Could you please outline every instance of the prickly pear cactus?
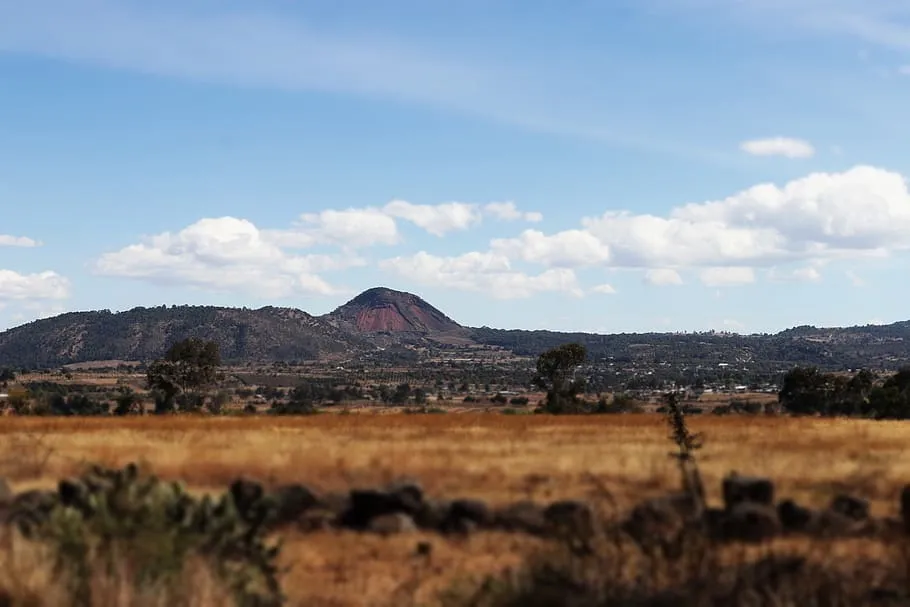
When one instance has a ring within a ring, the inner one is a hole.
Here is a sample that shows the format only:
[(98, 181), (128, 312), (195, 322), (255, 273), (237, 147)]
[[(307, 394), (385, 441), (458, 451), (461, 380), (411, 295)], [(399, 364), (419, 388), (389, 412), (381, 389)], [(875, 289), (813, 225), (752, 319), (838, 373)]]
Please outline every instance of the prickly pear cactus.
[(278, 571), (276, 563), (280, 547), (266, 542), (267, 516), (251, 516), (237, 508), (235, 495), (227, 492), (215, 501), (209, 496), (198, 498), (187, 493), (179, 483), (165, 482), (131, 464), (119, 470), (94, 466), (79, 478), (61, 481), (56, 492), (36, 493), (26, 496), (15, 504), (11, 517), (24, 536), (50, 544), (55, 549), (60, 570), (72, 576), (74, 604), (92, 604), (90, 577), (98, 566), (112, 571), (117, 563), (128, 562), (137, 587), (166, 584), (179, 576), (190, 558), (201, 557), (232, 592), (241, 607), (269, 607), (281, 605), (284, 601), (277, 578)]

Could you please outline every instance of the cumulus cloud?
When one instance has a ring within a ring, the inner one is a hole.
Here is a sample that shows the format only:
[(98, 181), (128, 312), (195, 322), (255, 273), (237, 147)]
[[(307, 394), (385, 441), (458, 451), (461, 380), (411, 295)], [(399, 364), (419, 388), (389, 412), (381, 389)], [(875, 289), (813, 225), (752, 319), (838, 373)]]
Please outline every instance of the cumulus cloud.
[(570, 268), (605, 264), (610, 258), (610, 248), (592, 234), (581, 230), (566, 230), (547, 237), (543, 232), (533, 230), (525, 230), (518, 238), (496, 239), (491, 241), (491, 250), (512, 259), (517, 259), (550, 267), (559, 267)]
[(35, 247), (40, 245), (39, 242), (27, 237), (19, 237), (8, 235), (0, 234), (0, 247)]
[(0, 269), (0, 303), (17, 302), (25, 302), (39, 300), (60, 300), (68, 298), (70, 294), (70, 283), (68, 279), (52, 271), (29, 274), (23, 274), (10, 270)]
[(591, 288), (591, 291), (595, 293), (606, 294), (616, 294), (616, 289), (612, 285), (608, 284), (601, 284)]
[(702, 283), (709, 287), (728, 286), (748, 284), (755, 282), (755, 274), (753, 268), (749, 267), (713, 267), (704, 269), (700, 272), (699, 277)]
[(655, 286), (661, 286), (682, 285), (683, 281), (678, 272), (672, 269), (660, 268), (658, 269), (652, 269), (645, 272), (644, 280), (648, 284)]
[(203, 219), (176, 233), (165, 233), (150, 237), (144, 242), (102, 255), (95, 264), (96, 272), (105, 275), (147, 280), (165, 284), (184, 284), (204, 288), (252, 293), (265, 297), (282, 297), (297, 294), (330, 295), (340, 291), (318, 276), (319, 272), (341, 269), (364, 264), (363, 260), (352, 256), (309, 255), (301, 256), (286, 253), (249, 221), (232, 217)]
[(483, 210), (484, 214), (489, 215), (501, 220), (508, 221), (514, 221), (521, 220), (533, 223), (537, 223), (543, 220), (543, 215), (539, 212), (524, 212), (519, 210), (513, 201), (507, 202), (492, 202), (484, 205)]
[(790, 269), (771, 268), (768, 272), (768, 279), (774, 282), (799, 282), (808, 283), (821, 281), (822, 276), (818, 269), (812, 266)]
[(302, 214), (296, 226), (288, 230), (263, 230), (264, 237), (279, 246), (295, 248), (307, 248), (324, 244), (332, 244), (353, 249), (380, 245), (392, 245), (399, 242), (399, 233), (394, 219), (380, 209), (372, 208), (362, 209), (327, 210), (317, 213)]
[(453, 202), (434, 205), (420, 205), (400, 200), (394, 200), (383, 206), (383, 211), (390, 216), (400, 218), (410, 222), (436, 236), (443, 236), (450, 231), (464, 230), (480, 222), (482, 218), (481, 212), (476, 204)]
[(794, 159), (799, 158), (809, 158), (815, 155), (815, 150), (812, 144), (804, 140), (784, 137), (772, 137), (774, 138), (759, 139), (742, 142), (739, 149), (749, 154), (757, 156), (781, 156)]
[(659, 267), (762, 266), (769, 267), (789, 262), (857, 258), (887, 255), (890, 251), (910, 249), (910, 193), (903, 175), (871, 166), (858, 166), (841, 173), (813, 173), (780, 186), (770, 183), (759, 184), (721, 200), (687, 204), (674, 209), (665, 217), (611, 210), (600, 217), (582, 219), (583, 227), (610, 248), (612, 266), (651, 268)]
[(514, 299), (525, 298), (539, 292), (563, 292), (580, 298), (583, 294), (573, 270), (561, 268), (548, 270), (536, 275), (529, 275), (512, 269), (509, 259), (500, 254), (473, 252), (451, 257), (436, 256), (423, 251), (411, 256), (401, 256), (381, 261), (379, 267), (422, 284), (467, 291), (484, 292), (498, 299)]

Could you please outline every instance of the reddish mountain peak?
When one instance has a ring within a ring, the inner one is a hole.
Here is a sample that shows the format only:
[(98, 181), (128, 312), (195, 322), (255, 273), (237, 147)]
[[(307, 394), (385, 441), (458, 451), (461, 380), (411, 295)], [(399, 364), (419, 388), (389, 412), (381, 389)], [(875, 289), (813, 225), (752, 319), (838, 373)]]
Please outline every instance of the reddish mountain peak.
[(379, 287), (365, 291), (329, 314), (332, 319), (347, 324), (359, 332), (402, 332), (433, 333), (450, 331), (461, 329), (460, 325), (419, 297), (410, 293)]

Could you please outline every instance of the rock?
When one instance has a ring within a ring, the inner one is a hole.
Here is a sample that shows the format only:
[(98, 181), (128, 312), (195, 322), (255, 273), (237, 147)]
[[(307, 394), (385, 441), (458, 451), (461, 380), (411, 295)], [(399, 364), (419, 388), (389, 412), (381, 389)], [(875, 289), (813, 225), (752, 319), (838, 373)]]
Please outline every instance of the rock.
[(679, 493), (650, 499), (640, 503), (633, 508), (629, 516), (622, 524), (622, 529), (637, 542), (642, 545), (650, 543), (654, 539), (662, 538), (679, 530), (688, 522), (695, 518), (696, 510), (696, 505), (691, 496), (685, 493)]
[(799, 505), (790, 498), (779, 503), (777, 507), (778, 517), (784, 530), (792, 532), (799, 532), (807, 530), (810, 526), (815, 517), (815, 513), (808, 508)]
[(829, 506), (829, 510), (839, 513), (850, 519), (857, 521), (863, 521), (869, 519), (869, 504), (866, 500), (845, 494), (841, 494), (834, 497)]
[(230, 484), (229, 491), (235, 507), (242, 518), (247, 519), (249, 514), (251, 514), (256, 505), (260, 503), (264, 495), (264, 491), (262, 485), (254, 481), (240, 478)]
[(721, 528), (721, 537), (725, 540), (735, 540), (747, 542), (761, 542), (775, 537), (781, 530), (781, 525), (776, 510), (768, 505), (746, 501), (739, 503), (727, 510)]
[(291, 523), (298, 519), (308, 510), (316, 506), (320, 502), (315, 494), (305, 486), (298, 484), (292, 484), (279, 487), (272, 493), (274, 504), (273, 522), (278, 525)]
[(831, 509), (827, 509), (818, 513), (807, 530), (814, 536), (826, 538), (833, 538), (854, 537), (863, 534), (862, 531), (868, 521), (858, 521), (840, 512)]
[(910, 485), (906, 485), (902, 490), (900, 497), (900, 507), (901, 517), (904, 523), (905, 532), (910, 533)]
[(766, 478), (742, 476), (734, 472), (723, 479), (722, 486), (724, 503), (727, 510), (730, 510), (740, 503), (752, 503), (771, 507), (774, 501), (774, 486), (772, 481)]
[(387, 491), (392, 498), (398, 502), (398, 507), (401, 511), (413, 516), (422, 509), (424, 501), (424, 494), (421, 484), (415, 480), (404, 479), (395, 482), (388, 487)]
[(296, 521), (297, 530), (304, 532), (312, 532), (328, 530), (336, 526), (338, 519), (338, 515), (334, 512), (319, 507), (306, 510)]
[(495, 516), (494, 526), (505, 531), (520, 532), (538, 535), (544, 534), (548, 527), (544, 508), (539, 504), (525, 500), (508, 505), (498, 511)]
[(442, 501), (430, 500), (424, 500), (419, 510), (412, 515), (412, 517), (417, 525), (422, 529), (438, 531), (444, 531), (444, 526), (451, 507), (450, 503)]
[(586, 503), (573, 500), (565, 500), (552, 503), (544, 510), (543, 515), (551, 531), (568, 534), (579, 537), (589, 537), (595, 534), (595, 516), (590, 506)]
[(485, 502), (473, 499), (459, 499), (451, 502), (446, 513), (442, 528), (445, 532), (454, 533), (466, 533), (478, 528), (483, 528), (491, 526), (494, 520), (493, 513)]
[(404, 513), (399, 512), (395, 513), (382, 515), (372, 519), (368, 526), (369, 531), (385, 535), (417, 532), (417, 526), (410, 516)]

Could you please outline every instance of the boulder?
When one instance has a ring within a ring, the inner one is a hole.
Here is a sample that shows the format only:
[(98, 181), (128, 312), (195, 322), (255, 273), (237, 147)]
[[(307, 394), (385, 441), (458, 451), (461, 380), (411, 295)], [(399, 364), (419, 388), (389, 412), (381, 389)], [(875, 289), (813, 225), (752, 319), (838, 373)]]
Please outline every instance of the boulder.
[(680, 493), (653, 498), (640, 503), (634, 507), (628, 517), (622, 524), (622, 529), (640, 545), (650, 544), (653, 540), (665, 537), (678, 531), (689, 522), (695, 519), (697, 508), (696, 503), (688, 493)]
[(372, 519), (369, 523), (368, 530), (372, 532), (387, 535), (417, 532), (417, 526), (411, 517), (404, 513), (398, 512), (396, 513), (382, 515)]
[(442, 531), (450, 533), (466, 533), (478, 528), (485, 528), (491, 526), (494, 521), (493, 513), (485, 502), (473, 499), (456, 499), (449, 504), (442, 526)]
[(771, 539), (780, 533), (781, 527), (777, 512), (773, 507), (760, 503), (745, 501), (737, 504), (726, 511), (721, 527), (721, 539), (729, 541), (760, 542)]
[(787, 499), (779, 503), (777, 507), (778, 517), (784, 530), (790, 532), (800, 532), (808, 530), (815, 519), (816, 515), (811, 509), (801, 506), (791, 499)]
[(725, 507), (729, 511), (742, 502), (770, 506), (774, 503), (774, 484), (770, 479), (759, 477), (753, 477), (743, 476), (733, 472), (722, 480), (722, 488)]
[(279, 486), (271, 495), (274, 501), (273, 522), (278, 525), (291, 523), (297, 520), (308, 510), (316, 506), (319, 502), (317, 497), (308, 487), (298, 484)]
[(508, 531), (542, 535), (548, 530), (548, 524), (544, 507), (532, 501), (524, 500), (503, 507), (496, 512), (494, 524), (496, 528)]
[(589, 537), (595, 534), (595, 516), (590, 506), (584, 502), (573, 500), (565, 500), (555, 502), (546, 507), (543, 513), (544, 518), (551, 531), (561, 534), (567, 534), (578, 537)]
[(839, 513), (852, 520), (859, 521), (864, 521), (869, 519), (870, 510), (868, 501), (864, 499), (849, 495), (841, 494), (834, 497), (829, 506), (829, 510)]

